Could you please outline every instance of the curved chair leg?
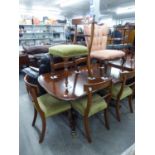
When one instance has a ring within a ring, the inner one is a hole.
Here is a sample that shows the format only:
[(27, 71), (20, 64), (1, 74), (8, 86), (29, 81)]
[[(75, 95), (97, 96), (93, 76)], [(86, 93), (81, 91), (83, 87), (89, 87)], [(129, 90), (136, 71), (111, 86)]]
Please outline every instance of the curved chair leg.
[(107, 107), (104, 111), (104, 115), (105, 125), (108, 130), (110, 129), (108, 119), (108, 111)]
[(46, 119), (44, 115), (40, 114), (42, 122), (42, 130), (40, 136), (39, 143), (42, 143), (44, 139), (46, 128)]
[(36, 121), (37, 115), (37, 111), (34, 107), (34, 116), (32, 124), (32, 126), (34, 126)]
[(133, 113), (132, 102), (132, 96), (131, 94), (128, 98), (129, 108), (130, 108), (130, 112)]
[(88, 117), (84, 117), (84, 125), (86, 137), (89, 143), (91, 143), (92, 140), (91, 140), (89, 126)]
[(115, 111), (116, 109), (116, 117), (119, 122), (120, 122), (120, 110), (119, 112), (120, 105), (118, 100), (116, 103)]

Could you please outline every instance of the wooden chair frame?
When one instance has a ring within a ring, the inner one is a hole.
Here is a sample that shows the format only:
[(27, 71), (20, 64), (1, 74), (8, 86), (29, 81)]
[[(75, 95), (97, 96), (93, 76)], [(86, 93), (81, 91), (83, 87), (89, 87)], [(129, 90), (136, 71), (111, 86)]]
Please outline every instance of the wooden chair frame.
[[(121, 88), (117, 96), (115, 109), (116, 111), (116, 117), (118, 121), (122, 120), (120, 118), (120, 98), (123, 92), (125, 85), (130, 86), (134, 93), (134, 90), (135, 82), (129, 83), (131, 84), (126, 84), (127, 80), (131, 79), (135, 77), (135, 71), (129, 71), (131, 72), (125, 71), (123, 72), (121, 72), (120, 75), (120, 79), (119, 83), (121, 83)], [(128, 97), (128, 102), (131, 114), (132, 113), (133, 113), (132, 101), (132, 97), (133, 93), (129, 96)]]
[[(88, 46), (88, 53), (87, 60), (88, 74), (90, 78), (93, 78), (93, 75), (91, 69), (91, 63), (90, 56), (92, 44), (93, 43), (94, 31), (95, 18), (93, 16), (93, 21), (91, 23), (91, 35), (90, 36), (88, 35), (84, 36), (87, 37), (91, 37), (90, 42), (90, 44)], [(73, 43), (76, 44), (77, 32), (77, 26), (79, 25), (83, 25), (84, 23), (83, 22), (83, 18), (78, 18), (80, 19), (74, 19), (72, 20), (72, 24), (75, 25), (75, 32), (74, 39)]]
[[(89, 20), (89, 24), (91, 24), (91, 31), (90, 35), (83, 35), (86, 37), (90, 37), (90, 42), (89, 40), (87, 47), (88, 45), (88, 51), (87, 62), (88, 72), (88, 77), (89, 75), (90, 79), (93, 79), (93, 74), (91, 70), (91, 58), (90, 56), (93, 42), (94, 38), (95, 27), (96, 21), (95, 23), (95, 18), (94, 16), (91, 22)], [(72, 20), (72, 24), (75, 25), (75, 32), (74, 39), (73, 43), (75, 44), (76, 43), (77, 31), (77, 26), (80, 25), (84, 24), (83, 22), (83, 18), (79, 18), (81, 19), (74, 19)], [(100, 65), (101, 68), (102, 66), (103, 64), (105, 68), (105, 73), (107, 70), (107, 61), (110, 61), (110, 59), (106, 60), (98, 60), (98, 61)], [(121, 60), (121, 66), (123, 71), (123, 66), (126, 60), (126, 57), (125, 56), (121, 58), (122, 62)], [(116, 60), (118, 59), (117, 57)], [(113, 58), (112, 60), (114, 60)]]
[[(103, 99), (105, 99), (108, 104), (111, 98), (111, 94), (112, 82), (111, 80), (106, 80), (108, 81), (104, 81), (96, 83), (89, 83), (85, 85), (84, 86), (84, 91), (86, 91), (88, 96), (87, 101), (87, 105), (84, 112), (83, 120), (84, 126), (86, 137), (88, 141), (89, 142), (93, 141), (91, 139), (89, 125), (88, 117), (89, 113), (92, 103), (93, 92), (95, 92), (101, 89), (108, 88), (109, 90), (109, 91), (104, 97), (103, 95)], [(109, 128), (108, 115), (108, 108), (107, 108), (105, 109), (104, 110), (104, 117), (105, 125), (107, 129), (111, 129)]]
[(37, 85), (29, 83), (28, 80), (29, 80), (27, 75), (25, 75), (24, 80), (26, 87), (28, 92), (31, 97), (32, 102), (34, 107), (34, 116), (32, 124), (32, 126), (34, 126), (36, 121), (37, 115), (37, 113), (39, 113), (42, 121), (42, 129), (39, 140), (39, 143), (42, 143), (44, 139), (46, 128), (46, 118), (44, 113), (41, 109), (39, 105), (37, 100), (37, 96), (39, 92), (39, 89)]
[[(24, 80), (28, 94), (30, 95), (34, 108), (34, 117), (32, 122), (32, 126), (34, 126), (36, 121), (37, 115), (38, 112), (41, 118), (42, 124), (42, 128), (39, 140), (39, 143), (42, 143), (44, 139), (46, 130), (46, 117), (44, 113), (41, 109), (37, 100), (38, 95), (39, 93), (39, 89), (37, 85), (29, 83), (28, 81), (29, 79), (28, 75), (25, 75)], [(68, 114), (71, 130), (74, 131), (75, 129), (75, 123), (74, 118), (72, 114), (72, 111), (70, 110), (69, 109)]]

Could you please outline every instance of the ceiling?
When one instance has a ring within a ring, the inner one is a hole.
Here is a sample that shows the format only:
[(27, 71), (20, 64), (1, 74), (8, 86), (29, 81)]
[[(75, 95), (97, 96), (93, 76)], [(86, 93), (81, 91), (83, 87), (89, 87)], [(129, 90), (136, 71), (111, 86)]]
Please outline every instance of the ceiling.
[[(68, 18), (71, 18), (75, 16), (86, 15), (89, 13), (90, 6), (89, 5), (89, 0), (78, 0), (75, 4), (68, 6), (64, 7), (60, 7), (60, 6), (58, 3), (62, 0), (19, 0), (20, 5), (20, 9), (23, 5), (27, 10), (31, 9), (30, 10), (35, 6), (39, 6), (47, 8), (47, 10), (52, 10), (50, 9), (55, 8), (59, 9), (58, 11), (62, 13), (60, 14)], [(134, 5), (134, 0), (100, 0), (100, 14), (103, 15), (111, 15), (115, 18), (117, 18), (115, 12), (114, 14), (114, 10), (118, 7), (130, 5)], [(126, 17), (130, 17), (134, 16), (134, 13), (129, 13), (131, 14), (121, 15), (121, 16), (125, 18)], [(76, 0), (71, 0), (74, 1)]]

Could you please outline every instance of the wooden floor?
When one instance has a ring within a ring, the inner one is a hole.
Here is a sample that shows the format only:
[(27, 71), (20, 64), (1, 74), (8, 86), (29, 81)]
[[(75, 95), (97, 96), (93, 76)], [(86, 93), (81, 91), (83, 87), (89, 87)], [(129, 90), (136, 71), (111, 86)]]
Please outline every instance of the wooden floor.
[(19, 134), (20, 138), (19, 153), (21, 155), (119, 155), (123, 152), (134, 143), (135, 139), (135, 121), (134, 112), (132, 115), (129, 111), (126, 99), (122, 105), (121, 112), (121, 117), (122, 119), (120, 123), (115, 120), (114, 113), (114, 109), (110, 108), (109, 120), (111, 129), (108, 131), (105, 127), (102, 120), (103, 116), (101, 112), (99, 114), (90, 118), (90, 125), (92, 138), (92, 142), (93, 143), (89, 144), (83, 135), (83, 128), (82, 119), (79, 115), (77, 122), (77, 137), (72, 137), (67, 118), (63, 115), (52, 117), (47, 119), (47, 129), (44, 142), (41, 144), (38, 143), (39, 133), (38, 135), (39, 130), (37, 129), (41, 127), (41, 122), (39, 116), (37, 119), (35, 128), (31, 126), (32, 121), (33, 117), (33, 108), (31, 104), (30, 100), (27, 94), (23, 80), (23, 75), (20, 75), (19, 80), (20, 89), (19, 99), (20, 103), (19, 104), (20, 117), (19, 118), (20, 133)]

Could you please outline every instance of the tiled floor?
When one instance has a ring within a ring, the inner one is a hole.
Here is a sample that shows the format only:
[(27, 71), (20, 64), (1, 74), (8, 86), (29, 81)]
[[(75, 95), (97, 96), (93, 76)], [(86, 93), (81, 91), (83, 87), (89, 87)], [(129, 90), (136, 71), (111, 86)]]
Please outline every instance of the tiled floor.
[(19, 147), (20, 155), (119, 155), (125, 150), (133, 144), (135, 140), (135, 115), (130, 113), (127, 104), (127, 100), (123, 101), (121, 112), (121, 123), (117, 122), (114, 116), (114, 109), (110, 108), (109, 118), (110, 126), (109, 132), (104, 126), (103, 121), (103, 117), (102, 113), (99, 114), (90, 118), (90, 124), (92, 140), (92, 144), (89, 144), (83, 135), (83, 128), (82, 119), (79, 115), (77, 122), (77, 136), (72, 138), (70, 129), (68, 123), (68, 119), (63, 115), (52, 117), (47, 119), (47, 128), (44, 142), (41, 144), (38, 143), (39, 134), (38, 136), (38, 130), (41, 126), (41, 122), (38, 116), (36, 123), (36, 128), (33, 128), (31, 125), (33, 117), (33, 107), (27, 94), (23, 80), (23, 75), (19, 75), (19, 86), (20, 84), (19, 91), (20, 89), (19, 98), (19, 105), (20, 115), (19, 119), (20, 131), (19, 135), (20, 137), (20, 143)]

